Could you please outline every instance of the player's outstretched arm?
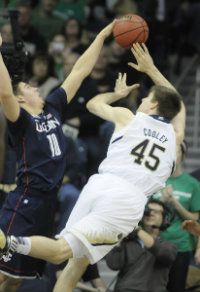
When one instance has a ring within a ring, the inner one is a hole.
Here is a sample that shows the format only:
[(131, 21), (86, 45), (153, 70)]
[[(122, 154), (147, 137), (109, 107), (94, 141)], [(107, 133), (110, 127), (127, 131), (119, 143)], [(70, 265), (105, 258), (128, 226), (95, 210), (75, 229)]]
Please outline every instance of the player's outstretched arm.
[[(168, 81), (158, 69), (155, 65), (152, 58), (149, 53), (148, 49), (145, 44), (141, 44), (141, 45), (138, 43), (134, 44), (131, 50), (137, 62), (137, 64), (130, 62), (127, 64), (138, 71), (143, 72), (149, 76), (156, 85), (167, 87), (173, 90), (177, 91), (173, 85)], [(183, 141), (185, 133), (185, 126), (186, 114), (185, 107), (183, 101), (181, 101), (181, 109), (180, 111), (172, 121), (173, 126), (176, 133), (177, 142), (179, 145)]]
[(97, 35), (95, 39), (89, 47), (76, 62), (71, 72), (63, 83), (62, 86), (66, 92), (68, 102), (70, 102), (72, 98), (73, 98), (80, 86), (82, 82), (91, 72), (99, 56), (100, 52), (105, 40), (112, 32), (115, 20), (112, 23), (107, 26)]
[(137, 43), (132, 46), (131, 50), (137, 62), (137, 64), (133, 63), (134, 62), (129, 62), (128, 65), (138, 71), (143, 72), (149, 76), (156, 85), (164, 86), (172, 89), (176, 91), (175, 87), (165, 78), (155, 65), (151, 56), (145, 44), (141, 44)]
[[(1, 53), (0, 54), (0, 98), (3, 111), (8, 120), (13, 121), (13, 122), (16, 121), (19, 115), (19, 105), (13, 93), (10, 76), (4, 63)], [(2, 44), (2, 38), (0, 34), (0, 48)]]
[(130, 92), (139, 87), (139, 84), (135, 84), (131, 86), (127, 86), (126, 81), (126, 74), (122, 75), (120, 72), (118, 78), (116, 81), (115, 88), (114, 92), (111, 92), (100, 94), (92, 98), (86, 105), (88, 110), (92, 113), (108, 121), (110, 121), (114, 123), (117, 129), (118, 128), (119, 129), (129, 123), (130, 121), (134, 116), (134, 115), (129, 109), (121, 107), (113, 107), (109, 104), (111, 104), (127, 96)]

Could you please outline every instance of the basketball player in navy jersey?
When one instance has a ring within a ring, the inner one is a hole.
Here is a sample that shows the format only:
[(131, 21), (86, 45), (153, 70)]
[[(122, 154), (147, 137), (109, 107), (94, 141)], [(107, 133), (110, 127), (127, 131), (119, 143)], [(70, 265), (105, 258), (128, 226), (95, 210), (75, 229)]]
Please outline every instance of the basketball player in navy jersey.
[[(17, 154), (18, 165), (17, 178), (17, 188), (7, 196), (0, 215), (0, 227), (6, 234), (23, 235), (30, 235), (39, 234), (45, 236), (51, 236), (58, 190), (61, 184), (64, 173), (66, 161), (65, 158), (65, 139), (62, 130), (62, 124), (65, 120), (65, 115), (67, 111), (67, 105), (73, 98), (84, 79), (89, 75), (95, 64), (105, 40), (111, 34), (114, 22), (101, 31), (90, 46), (75, 64), (71, 72), (61, 86), (46, 98), (45, 103), (38, 93), (38, 89), (33, 87), (21, 81), (12, 88), (11, 80), (0, 53), (0, 94), (1, 104), (6, 118), (8, 122), (8, 129), (10, 138)], [(4, 282), (1, 291), (15, 291), (19, 285), (20, 281), (15, 281), (10, 279), (6, 281), (8, 277), (20, 279), (25, 278), (30, 279), (38, 277), (42, 273), (44, 262), (42, 261), (16, 254), (13, 258), (13, 261), (6, 262), (0, 261), (0, 271), (1, 273), (0, 282)], [(0, 35), (0, 46), (2, 43), (2, 39)]]
[(24, 237), (6, 236), (1, 231), (0, 238), (0, 245), (2, 254), (6, 259), (16, 253), (43, 259), (57, 264), (69, 259), (68, 264), (61, 274), (53, 292), (72, 291), (90, 261), (93, 265), (104, 256), (124, 237), (132, 231), (142, 217), (147, 198), (157, 190), (164, 187), (166, 179), (170, 176), (176, 156), (176, 143), (181, 143), (184, 136), (185, 120), (185, 108), (180, 96), (172, 85), (159, 71), (154, 64), (145, 45), (135, 44), (132, 50), (138, 64), (129, 63), (137, 70), (144, 72), (153, 80), (156, 85), (143, 100), (135, 116), (129, 109), (109, 106), (110, 104), (128, 95), (134, 89), (139, 85), (126, 86), (126, 74), (120, 74), (116, 84), (115, 91), (98, 95), (88, 102), (87, 106), (90, 112), (114, 123), (115, 129), (108, 150), (107, 156), (100, 166), (98, 174), (92, 176), (82, 191), (79, 198), (65, 227), (58, 236), (56, 240), (40, 236)]

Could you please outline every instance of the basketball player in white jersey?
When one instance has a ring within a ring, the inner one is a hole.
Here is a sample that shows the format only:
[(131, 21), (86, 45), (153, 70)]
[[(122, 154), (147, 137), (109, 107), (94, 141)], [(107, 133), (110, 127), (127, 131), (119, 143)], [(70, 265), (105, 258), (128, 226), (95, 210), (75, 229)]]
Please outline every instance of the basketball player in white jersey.
[(133, 54), (137, 60), (137, 64), (132, 63), (128, 64), (139, 71), (144, 72), (154, 81), (155, 85), (150, 91), (147, 97), (143, 99), (135, 116), (129, 109), (109, 106), (110, 104), (128, 95), (138, 85), (126, 86), (126, 75), (119, 74), (114, 92), (98, 95), (88, 102), (87, 106), (88, 110), (98, 116), (115, 124), (115, 131), (111, 139), (106, 159), (100, 165), (98, 174), (92, 175), (83, 189), (79, 199), (73, 210), (64, 230), (58, 235), (56, 240), (39, 236), (27, 237), (6, 237), (1, 232), (0, 245), (5, 260), (15, 252), (46, 260), (57, 264), (70, 259), (53, 291), (66, 291), (71, 292), (89, 263), (95, 263), (105, 256), (116, 244), (136, 227), (142, 217), (147, 197), (164, 187), (166, 180), (172, 172), (176, 158), (176, 143), (181, 143), (184, 136), (185, 118), (185, 109), (180, 96), (175, 89), (156, 68), (145, 45), (134, 44), (132, 50)]

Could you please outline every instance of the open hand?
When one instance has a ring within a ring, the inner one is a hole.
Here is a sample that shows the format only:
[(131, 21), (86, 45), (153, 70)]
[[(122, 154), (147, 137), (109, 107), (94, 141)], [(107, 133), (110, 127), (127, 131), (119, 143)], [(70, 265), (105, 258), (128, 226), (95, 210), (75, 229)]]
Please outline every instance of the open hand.
[(163, 202), (171, 203), (172, 202), (174, 198), (173, 193), (173, 189), (171, 185), (167, 185), (163, 190), (161, 199), (162, 199)]
[(143, 42), (141, 45), (138, 43), (133, 44), (133, 45), (131, 50), (137, 62), (137, 64), (130, 62), (127, 64), (131, 67), (137, 70), (138, 71), (147, 73), (154, 65), (152, 57), (151, 57), (147, 48), (145, 44)]
[(118, 78), (116, 81), (115, 88), (115, 94), (116, 94), (120, 97), (122, 98), (127, 96), (131, 91), (139, 87), (139, 84), (134, 84), (130, 86), (129, 87), (126, 83), (127, 76), (126, 73), (122, 74), (123, 73), (119, 73)]
[(191, 220), (185, 220), (182, 224), (182, 228), (186, 230), (190, 233), (196, 236), (200, 236), (200, 225), (197, 221)]

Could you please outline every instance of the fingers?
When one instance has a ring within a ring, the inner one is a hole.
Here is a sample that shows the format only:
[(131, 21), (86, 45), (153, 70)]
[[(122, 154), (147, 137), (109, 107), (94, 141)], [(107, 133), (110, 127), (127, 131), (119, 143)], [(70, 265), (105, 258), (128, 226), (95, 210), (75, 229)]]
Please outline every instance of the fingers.
[(182, 228), (185, 229), (189, 229), (191, 227), (195, 226), (195, 221), (191, 220), (185, 220), (182, 224)]
[(127, 76), (127, 74), (125, 72), (122, 76), (122, 81), (125, 85), (126, 84)]
[(137, 70), (138, 70), (138, 65), (131, 62), (129, 62), (128, 65), (133, 68)]
[(131, 49), (131, 50), (137, 60), (137, 57), (140, 57), (145, 54), (149, 54), (149, 53), (148, 49), (144, 43), (138, 44), (140, 43), (134, 43)]
[(149, 54), (149, 51), (146, 45), (145, 44), (145, 43), (140, 44), (142, 45), (144, 51), (148, 54)]
[(172, 185), (167, 185), (166, 188), (165, 188), (168, 193), (171, 194), (173, 193), (173, 190)]
[(136, 60), (138, 60), (138, 56), (139, 57), (136, 50), (135, 51), (134, 45), (131, 49), (131, 51), (133, 54)]
[(136, 52), (138, 56), (142, 56), (144, 52), (143, 48), (142, 47), (139, 43), (135, 43), (134, 45), (133, 43), (133, 48), (135, 52)]

